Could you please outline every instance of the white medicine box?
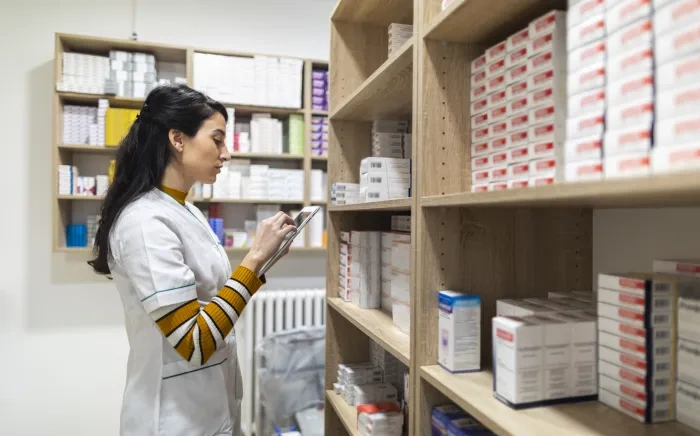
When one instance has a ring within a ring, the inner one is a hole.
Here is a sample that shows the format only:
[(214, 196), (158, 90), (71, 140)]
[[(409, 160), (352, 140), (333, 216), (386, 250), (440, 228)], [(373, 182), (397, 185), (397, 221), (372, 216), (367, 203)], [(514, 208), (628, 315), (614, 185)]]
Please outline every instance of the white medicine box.
[(481, 334), (480, 330), (481, 324), (481, 300), (479, 296), (446, 290), (438, 292), (439, 304), (439, 347), (438, 364), (451, 373), (480, 371), (481, 367), (480, 363), (481, 353), (480, 344)]

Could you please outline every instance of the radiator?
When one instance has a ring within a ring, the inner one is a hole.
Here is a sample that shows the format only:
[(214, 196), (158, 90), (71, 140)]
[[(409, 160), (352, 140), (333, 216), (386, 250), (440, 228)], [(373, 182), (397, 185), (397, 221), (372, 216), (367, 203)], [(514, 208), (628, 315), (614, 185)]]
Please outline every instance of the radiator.
[(239, 356), (239, 363), (241, 368), (243, 381), (243, 397), (241, 409), (241, 425), (242, 433), (246, 436), (252, 436), (255, 432), (256, 413), (259, 408), (259, 393), (257, 387), (257, 363), (255, 362), (254, 351), (258, 344), (269, 334), (285, 330), (306, 326), (322, 326), (325, 322), (325, 290), (321, 289), (308, 290), (307, 289), (278, 291), (269, 290), (258, 292), (252, 299), (236, 326), (241, 325), (243, 330), (236, 328)]

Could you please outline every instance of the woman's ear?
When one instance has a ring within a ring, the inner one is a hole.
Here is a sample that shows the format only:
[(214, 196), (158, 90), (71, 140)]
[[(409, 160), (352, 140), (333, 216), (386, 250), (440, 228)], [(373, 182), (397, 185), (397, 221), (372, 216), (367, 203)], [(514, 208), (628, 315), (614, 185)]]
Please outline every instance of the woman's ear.
[(176, 151), (181, 153), (183, 150), (183, 143), (184, 135), (181, 131), (174, 129), (169, 129), (169, 137), (171, 145), (175, 148)]

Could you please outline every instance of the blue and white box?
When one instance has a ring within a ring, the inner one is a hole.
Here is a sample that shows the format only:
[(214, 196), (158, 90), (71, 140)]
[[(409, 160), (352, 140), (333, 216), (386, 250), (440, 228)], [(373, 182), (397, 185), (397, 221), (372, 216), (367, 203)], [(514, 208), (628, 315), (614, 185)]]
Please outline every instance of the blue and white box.
[(438, 364), (451, 373), (472, 372), (481, 370), (480, 360), (481, 356), (480, 342), (481, 338), (481, 301), (480, 296), (467, 294), (448, 290), (439, 291), (439, 347)]

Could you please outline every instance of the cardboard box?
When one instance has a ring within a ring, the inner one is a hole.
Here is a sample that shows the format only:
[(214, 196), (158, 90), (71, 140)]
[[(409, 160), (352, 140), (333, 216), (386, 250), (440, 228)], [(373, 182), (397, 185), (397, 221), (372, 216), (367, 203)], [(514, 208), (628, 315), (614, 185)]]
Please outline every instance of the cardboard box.
[(508, 125), (508, 132), (519, 130), (523, 129), (528, 127), (530, 123), (529, 121), (531, 115), (526, 112), (518, 114), (508, 117), (507, 121)]
[[(600, 160), (603, 155), (603, 138), (599, 135), (593, 135), (574, 139), (566, 140), (564, 147), (564, 155), (567, 163), (577, 161), (581, 161)], [(600, 169), (602, 172), (602, 164)]]
[(491, 77), (487, 79), (486, 88), (487, 93), (490, 94), (494, 92), (506, 89), (507, 81), (506, 83), (505, 72)]
[(560, 105), (559, 109), (553, 104), (532, 108), (529, 112), (529, 119), (530, 125), (551, 124), (559, 126), (564, 124), (566, 117), (566, 113)]
[(567, 109), (567, 115), (570, 117), (577, 117), (588, 114), (596, 113), (600, 114), (605, 112), (606, 105), (605, 94), (605, 88), (597, 88), (569, 97)]
[[(505, 57), (494, 61), (488, 64), (486, 68), (486, 74), (484, 79), (493, 77), (502, 74), (506, 72), (506, 63)], [(472, 78), (473, 80), (475, 76), (473, 74)]]
[(604, 161), (604, 172), (606, 178), (616, 178), (639, 177), (648, 176), (651, 170), (649, 152), (636, 152), (632, 153), (620, 154), (612, 156), (606, 154)]
[(511, 163), (509, 159), (509, 150), (503, 150), (494, 153), (490, 155), (492, 166), (502, 166), (507, 165)]
[(573, 313), (558, 313), (547, 316), (549, 317), (566, 322), (565, 327), (571, 330), (570, 335), (570, 363), (571, 385), (571, 397), (583, 397), (596, 395), (598, 390), (597, 363), (597, 327), (595, 318)]
[(481, 156), (472, 158), (471, 167), (472, 171), (476, 171), (490, 168), (492, 166), (491, 157), (490, 155), (485, 155)]
[(514, 66), (510, 68), (506, 71), (506, 83), (511, 84), (527, 78), (530, 70), (529, 63), (525, 62), (518, 65)]
[(597, 308), (598, 316), (617, 320), (625, 324), (647, 329), (663, 328), (669, 329), (674, 321), (674, 314), (667, 309), (666, 311), (655, 311), (653, 307), (648, 307), (644, 306), (637, 308), (623, 307), (614, 305), (599, 301)]
[(653, 21), (654, 35), (658, 37), (671, 30), (679, 28), (691, 23), (700, 21), (700, 4), (694, 0), (680, 0), (670, 3), (668, 7), (659, 8), (655, 6), (655, 11)]
[[(489, 138), (498, 137), (503, 136), (508, 133), (508, 124), (506, 119), (501, 121), (495, 122), (489, 125), (488, 127), (489, 133), (488, 131)], [(505, 107), (504, 110), (505, 113)]]
[[(616, 320), (601, 317), (597, 319), (599, 332), (605, 332), (630, 340), (640, 342), (644, 342), (648, 349), (652, 349), (658, 344), (673, 344), (675, 340), (675, 332), (671, 329), (656, 329), (652, 331), (642, 328), (629, 325)], [(620, 366), (621, 362), (612, 362)]]
[(550, 140), (557, 142), (563, 142), (565, 138), (564, 126), (553, 123), (547, 123), (543, 124), (533, 126), (532, 123), (528, 130), (528, 137), (530, 142), (538, 142)]
[(672, 146), (696, 141), (700, 136), (700, 113), (697, 112), (692, 114), (660, 121), (655, 123), (654, 134), (654, 144), (659, 147)]
[(569, 118), (567, 121), (567, 135), (568, 139), (576, 139), (595, 136), (602, 136), (605, 130), (604, 119), (604, 113), (590, 113), (581, 116)]
[(484, 84), (471, 88), (470, 97), (471, 97), (471, 101), (474, 101), (487, 96), (487, 88), (486, 84)]
[(632, 127), (616, 130), (609, 130), (605, 132), (604, 139), (604, 155), (607, 157), (622, 154), (642, 152), (649, 153), (652, 146), (652, 137), (651, 122), (646, 124), (642, 124)]
[(482, 98), (472, 101), (470, 106), (470, 110), (472, 115), (476, 115), (487, 111), (488, 109), (488, 98), (486, 97), (482, 97)]
[(471, 86), (474, 87), (481, 85), (486, 83), (487, 75), (488, 77), (487, 69), (484, 69), (480, 71), (473, 74), (472, 73), (471, 80)]
[(471, 62), (471, 73), (472, 75), (476, 73), (485, 69), (487, 64), (486, 54), (482, 54)]
[(564, 73), (558, 72), (552, 69), (544, 69), (532, 74), (528, 76), (528, 89), (531, 94), (534, 91), (541, 88), (561, 88), (565, 86), (566, 80), (566, 76)]
[(500, 151), (504, 151), (506, 149), (510, 147), (509, 138), (506, 134), (505, 136), (500, 136), (493, 138), (489, 139), (489, 152), (495, 153)]
[(535, 39), (544, 35), (549, 34), (560, 29), (565, 30), (567, 25), (567, 12), (554, 10), (545, 14), (530, 22), (528, 34), (530, 40)]
[(489, 140), (490, 136), (490, 131), (488, 126), (484, 126), (486, 127), (481, 127), (477, 129), (472, 130), (471, 135), (471, 139), (473, 143), (477, 142), (481, 142)]
[(528, 82), (526, 79), (521, 81), (507, 85), (506, 92), (506, 97), (509, 101), (515, 98), (518, 98), (523, 96), (527, 96), (528, 92)]
[(506, 58), (506, 68), (510, 68), (526, 63), (529, 55), (529, 45), (527, 42), (519, 48), (507, 53)]
[(688, 56), (668, 62), (665, 65), (657, 66), (655, 74), (655, 84), (657, 95), (661, 94), (675, 88), (693, 85), (700, 81), (700, 55), (693, 54)]
[(492, 182), (498, 182), (507, 180), (508, 176), (508, 165), (501, 165), (499, 166), (495, 166), (489, 170), (490, 172), (490, 178)]
[(513, 148), (529, 144), (530, 140), (529, 133), (529, 129), (522, 129), (524, 130), (509, 132), (507, 136), (508, 146)]
[(556, 158), (541, 158), (543, 159), (532, 160), (530, 163), (530, 177), (554, 176), (556, 178), (560, 170), (557, 165)]
[(483, 126), (487, 126), (491, 122), (489, 110), (480, 114), (474, 115), (471, 118), (471, 129), (477, 129)]
[(605, 11), (605, 0), (582, 0), (578, 2), (570, 2), (570, 6), (568, 10), (567, 19), (567, 26), (570, 28), (574, 27), (580, 23), (594, 17), (602, 16)]
[(651, 17), (653, 9), (652, 10), (651, 0), (622, 0), (607, 10), (605, 15), (606, 29), (608, 33), (612, 33), (638, 20)]
[(567, 33), (567, 51), (571, 52), (578, 48), (602, 39), (606, 37), (605, 21), (605, 17), (602, 13), (589, 18), (575, 26), (570, 28)]
[(498, 182), (493, 182), (489, 184), (489, 191), (497, 191), (504, 190), (508, 189), (508, 183), (505, 181), (500, 181)]
[(521, 96), (523, 97), (518, 97), (511, 100), (507, 102), (507, 112), (509, 116), (513, 116), (527, 111), (528, 107), (528, 96)]
[(689, 115), (695, 112), (700, 105), (700, 83), (665, 91), (662, 94), (657, 92), (656, 99), (656, 120), (661, 121), (672, 118)]
[(623, 398), (605, 389), (599, 389), (599, 401), (604, 404), (629, 416), (642, 423), (656, 423), (668, 421), (672, 419), (671, 408), (656, 409), (648, 411), (645, 407), (640, 406), (632, 401)]
[(485, 184), (491, 182), (491, 174), (489, 169), (482, 170), (478, 170), (476, 171), (472, 170), (472, 184), (474, 185)]
[(603, 163), (602, 159), (592, 159), (590, 160), (585, 160), (570, 162), (566, 162), (565, 167), (565, 180), (568, 182), (575, 182), (598, 181), (603, 179)]
[(492, 106), (488, 112), (489, 116), (489, 123), (498, 123), (508, 119), (508, 114), (507, 109), (507, 105), (504, 101), (503, 103), (497, 106)]
[[(604, 331), (598, 331), (598, 343), (602, 346), (616, 350), (622, 353), (632, 355), (638, 358), (644, 359), (648, 356), (657, 356), (667, 359), (671, 357), (673, 346), (673, 341), (667, 341), (656, 342), (650, 341), (649, 345), (643, 340), (633, 340), (626, 338)], [(629, 381), (620, 376), (619, 372), (612, 374), (605, 374), (620, 381), (627, 382)], [(613, 365), (607, 362), (603, 362), (607, 365)], [(637, 377), (631, 377), (632, 381)], [(603, 373), (602, 367), (599, 372)], [(643, 386), (646, 384), (642, 383), (639, 385)]]
[(481, 317), (481, 300), (479, 296), (472, 295), (451, 291), (439, 291), (438, 295), (439, 303), (439, 342), (438, 364), (451, 373), (456, 373), (480, 371), (481, 367), (480, 361)]
[(489, 191), (489, 185), (487, 184), (480, 184), (478, 185), (472, 185), (471, 190), (472, 193), (479, 192), (485, 192)]
[(616, 31), (608, 36), (607, 41), (607, 49), (609, 57), (613, 58), (627, 52), (633, 51), (635, 48), (653, 46), (652, 20), (649, 18), (644, 18)]
[(696, 430), (700, 431), (700, 414), (697, 413), (700, 406), (700, 388), (691, 384), (679, 381), (676, 387), (676, 419), (680, 422)]
[(610, 348), (599, 346), (598, 353), (599, 357), (599, 361), (603, 361), (618, 365), (629, 370), (636, 372), (647, 379), (647, 383), (659, 379), (673, 379), (674, 368), (671, 357), (666, 359), (650, 360), (646, 358), (639, 358), (629, 354), (625, 354)]
[(487, 65), (497, 60), (505, 58), (506, 53), (506, 49), (507, 41), (502, 41), (487, 49), (485, 53)]
[(651, 391), (621, 382), (605, 375), (601, 375), (599, 379), (600, 381), (600, 389), (614, 394), (619, 397), (631, 402), (647, 410), (666, 410), (670, 414), (673, 407), (673, 389), (669, 388), (664, 391)]
[(506, 41), (506, 52), (510, 53), (527, 46), (527, 43), (529, 39), (529, 26), (521, 30), (508, 37)]
[(652, 77), (654, 68), (654, 60), (653, 49), (651, 44), (648, 46), (641, 46), (612, 58), (608, 58), (607, 69), (608, 81), (613, 82), (623, 78), (644, 73)]
[(471, 148), (471, 156), (474, 157), (482, 156), (487, 154), (491, 152), (489, 147), (490, 141), (483, 141), (476, 143), (472, 143)]
[(528, 45), (528, 56), (531, 58), (541, 53), (552, 53), (553, 57), (563, 63), (562, 69), (566, 70), (566, 61), (565, 54), (567, 50), (566, 43), (565, 45), (567, 32), (564, 27), (557, 27), (549, 31), (538, 36), (530, 38)]
[(592, 64), (568, 75), (567, 84), (567, 92), (569, 96), (572, 96), (587, 91), (600, 88), (606, 86), (606, 65), (603, 61), (603, 63)]
[(531, 187), (537, 187), (542, 186), (551, 185), (555, 183), (555, 177), (551, 176), (540, 176), (538, 177), (530, 177), (528, 181), (528, 186)]
[(572, 73), (589, 64), (598, 64), (606, 61), (606, 51), (607, 41), (603, 40), (596, 41), (576, 49), (568, 54), (567, 58), (568, 68), (568, 72)]
[(527, 145), (528, 149), (528, 158), (535, 159), (555, 157), (557, 153), (562, 147), (561, 143), (557, 143), (553, 141), (545, 140), (546, 141), (533, 142)]
[(519, 162), (508, 165), (508, 176), (510, 180), (524, 180), (526, 187), (527, 185), (530, 171), (529, 166), (530, 168), (529, 162)]
[(521, 145), (521, 146), (508, 149), (507, 151), (510, 163), (516, 163), (527, 162), (531, 159), (530, 150), (530, 145)]
[(656, 65), (659, 66), (665, 63), (695, 52), (700, 51), (700, 19), (685, 26), (672, 30), (661, 36), (655, 39), (655, 47)]
[(528, 101), (529, 109), (546, 105), (553, 105), (560, 108), (565, 108), (567, 99), (566, 92), (566, 82), (563, 80), (556, 79), (553, 85), (549, 86), (545, 86), (528, 93)]

